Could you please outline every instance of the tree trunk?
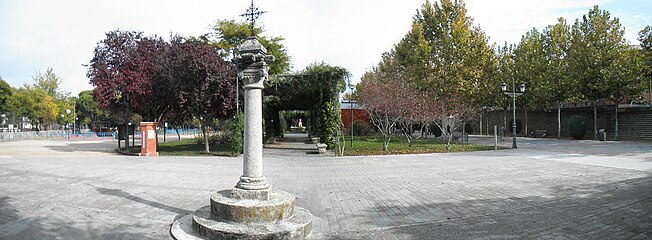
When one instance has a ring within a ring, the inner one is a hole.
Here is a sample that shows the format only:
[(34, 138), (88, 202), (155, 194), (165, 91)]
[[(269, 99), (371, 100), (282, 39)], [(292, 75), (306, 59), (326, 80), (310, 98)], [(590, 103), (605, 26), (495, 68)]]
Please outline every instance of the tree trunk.
[(205, 126), (202, 126), (202, 131), (204, 139), (205, 148), (205, 152), (208, 153), (210, 153), (208, 138), (207, 129)]
[(384, 136), (383, 149), (385, 151), (389, 150), (388, 149), (388, 145), (391, 137), (390, 138), (387, 134)]
[(527, 113), (527, 109), (524, 105), (524, 116), (525, 124), (524, 133), (527, 137), (528, 131), (528, 120)]
[(462, 142), (463, 147), (465, 144), (465, 127), (466, 123), (467, 122), (463, 121), (462, 132), (461, 134)]
[(598, 134), (597, 125), (597, 101), (594, 101), (593, 108), (593, 118), (594, 122), (593, 126), (594, 134), (594, 141), (597, 140), (597, 132)]
[(174, 126), (173, 126), (176, 132), (178, 137), (178, 141), (181, 141), (180, 135), (178, 127)]
[(503, 129), (507, 129), (508, 125), (507, 124), (507, 109), (504, 110), (503, 118), (504, 122), (504, 126)]
[(561, 137), (561, 102), (559, 102), (557, 106), (557, 115), (558, 127), (558, 131), (557, 138), (560, 139)]
[(479, 131), (480, 135), (483, 135), (483, 115), (482, 113), (480, 114)]
[(614, 137), (614, 141), (617, 141), (618, 139), (618, 135), (619, 131), (618, 130), (619, 126), (618, 119), (618, 105), (619, 103), (618, 98), (619, 100), (618, 96), (616, 96), (615, 103), (615, 128)]

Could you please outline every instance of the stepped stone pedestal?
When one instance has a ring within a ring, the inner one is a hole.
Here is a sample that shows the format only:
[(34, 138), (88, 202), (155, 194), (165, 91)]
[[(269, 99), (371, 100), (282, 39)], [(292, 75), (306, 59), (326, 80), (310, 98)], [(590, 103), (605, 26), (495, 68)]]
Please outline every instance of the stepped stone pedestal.
[(171, 232), (176, 239), (303, 239), (312, 231), (312, 215), (306, 210), (294, 205), (294, 196), (288, 193), (280, 191), (272, 192), (269, 200), (256, 200), (231, 198), (229, 190), (214, 193), (211, 197), (211, 205), (199, 209), (192, 214), (185, 216), (178, 220), (172, 225)]
[(174, 222), (171, 228), (171, 234), (176, 239), (303, 239), (311, 233), (312, 227), (312, 216), (307, 210), (295, 206), (295, 197), (288, 193), (280, 191), (271, 192), (271, 187), (262, 173), (262, 150), (263, 146), (262, 113), (262, 96), (263, 82), (267, 77), (267, 64), (273, 60), (272, 56), (266, 55), (266, 50), (255, 37), (250, 37), (242, 45), (238, 46), (238, 54), (234, 60), (238, 68), (238, 77), (243, 80), (245, 92), (245, 116), (243, 167), (243, 173), (239, 181), (233, 189), (216, 192), (210, 198), (210, 205), (199, 209), (193, 213), (183, 217)]

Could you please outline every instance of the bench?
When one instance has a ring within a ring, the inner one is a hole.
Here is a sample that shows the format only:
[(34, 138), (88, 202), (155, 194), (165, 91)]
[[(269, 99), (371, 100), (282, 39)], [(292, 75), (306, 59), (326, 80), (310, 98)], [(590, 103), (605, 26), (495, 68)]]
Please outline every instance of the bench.
[(532, 132), (531, 131), (530, 136), (534, 138), (541, 137), (546, 137), (547, 135), (547, 130), (536, 130)]

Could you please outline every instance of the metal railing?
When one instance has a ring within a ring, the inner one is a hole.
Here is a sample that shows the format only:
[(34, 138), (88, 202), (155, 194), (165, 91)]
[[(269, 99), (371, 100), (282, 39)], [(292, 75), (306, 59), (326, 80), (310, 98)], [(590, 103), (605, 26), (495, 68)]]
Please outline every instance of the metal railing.
[(52, 130), (48, 131), (35, 131), (13, 132), (0, 132), (0, 141), (8, 141), (31, 140), (81, 140), (104, 139), (113, 139), (115, 134), (114, 132), (94, 132), (74, 133), (70, 130)]

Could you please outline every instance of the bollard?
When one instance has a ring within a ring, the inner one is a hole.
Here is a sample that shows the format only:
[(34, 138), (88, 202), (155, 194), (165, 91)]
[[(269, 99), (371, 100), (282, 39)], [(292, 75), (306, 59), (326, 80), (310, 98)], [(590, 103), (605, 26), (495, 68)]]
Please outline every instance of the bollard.
[(497, 133), (497, 127), (498, 126), (494, 125), (494, 149), (496, 152), (497, 148), (497, 144), (498, 140)]

